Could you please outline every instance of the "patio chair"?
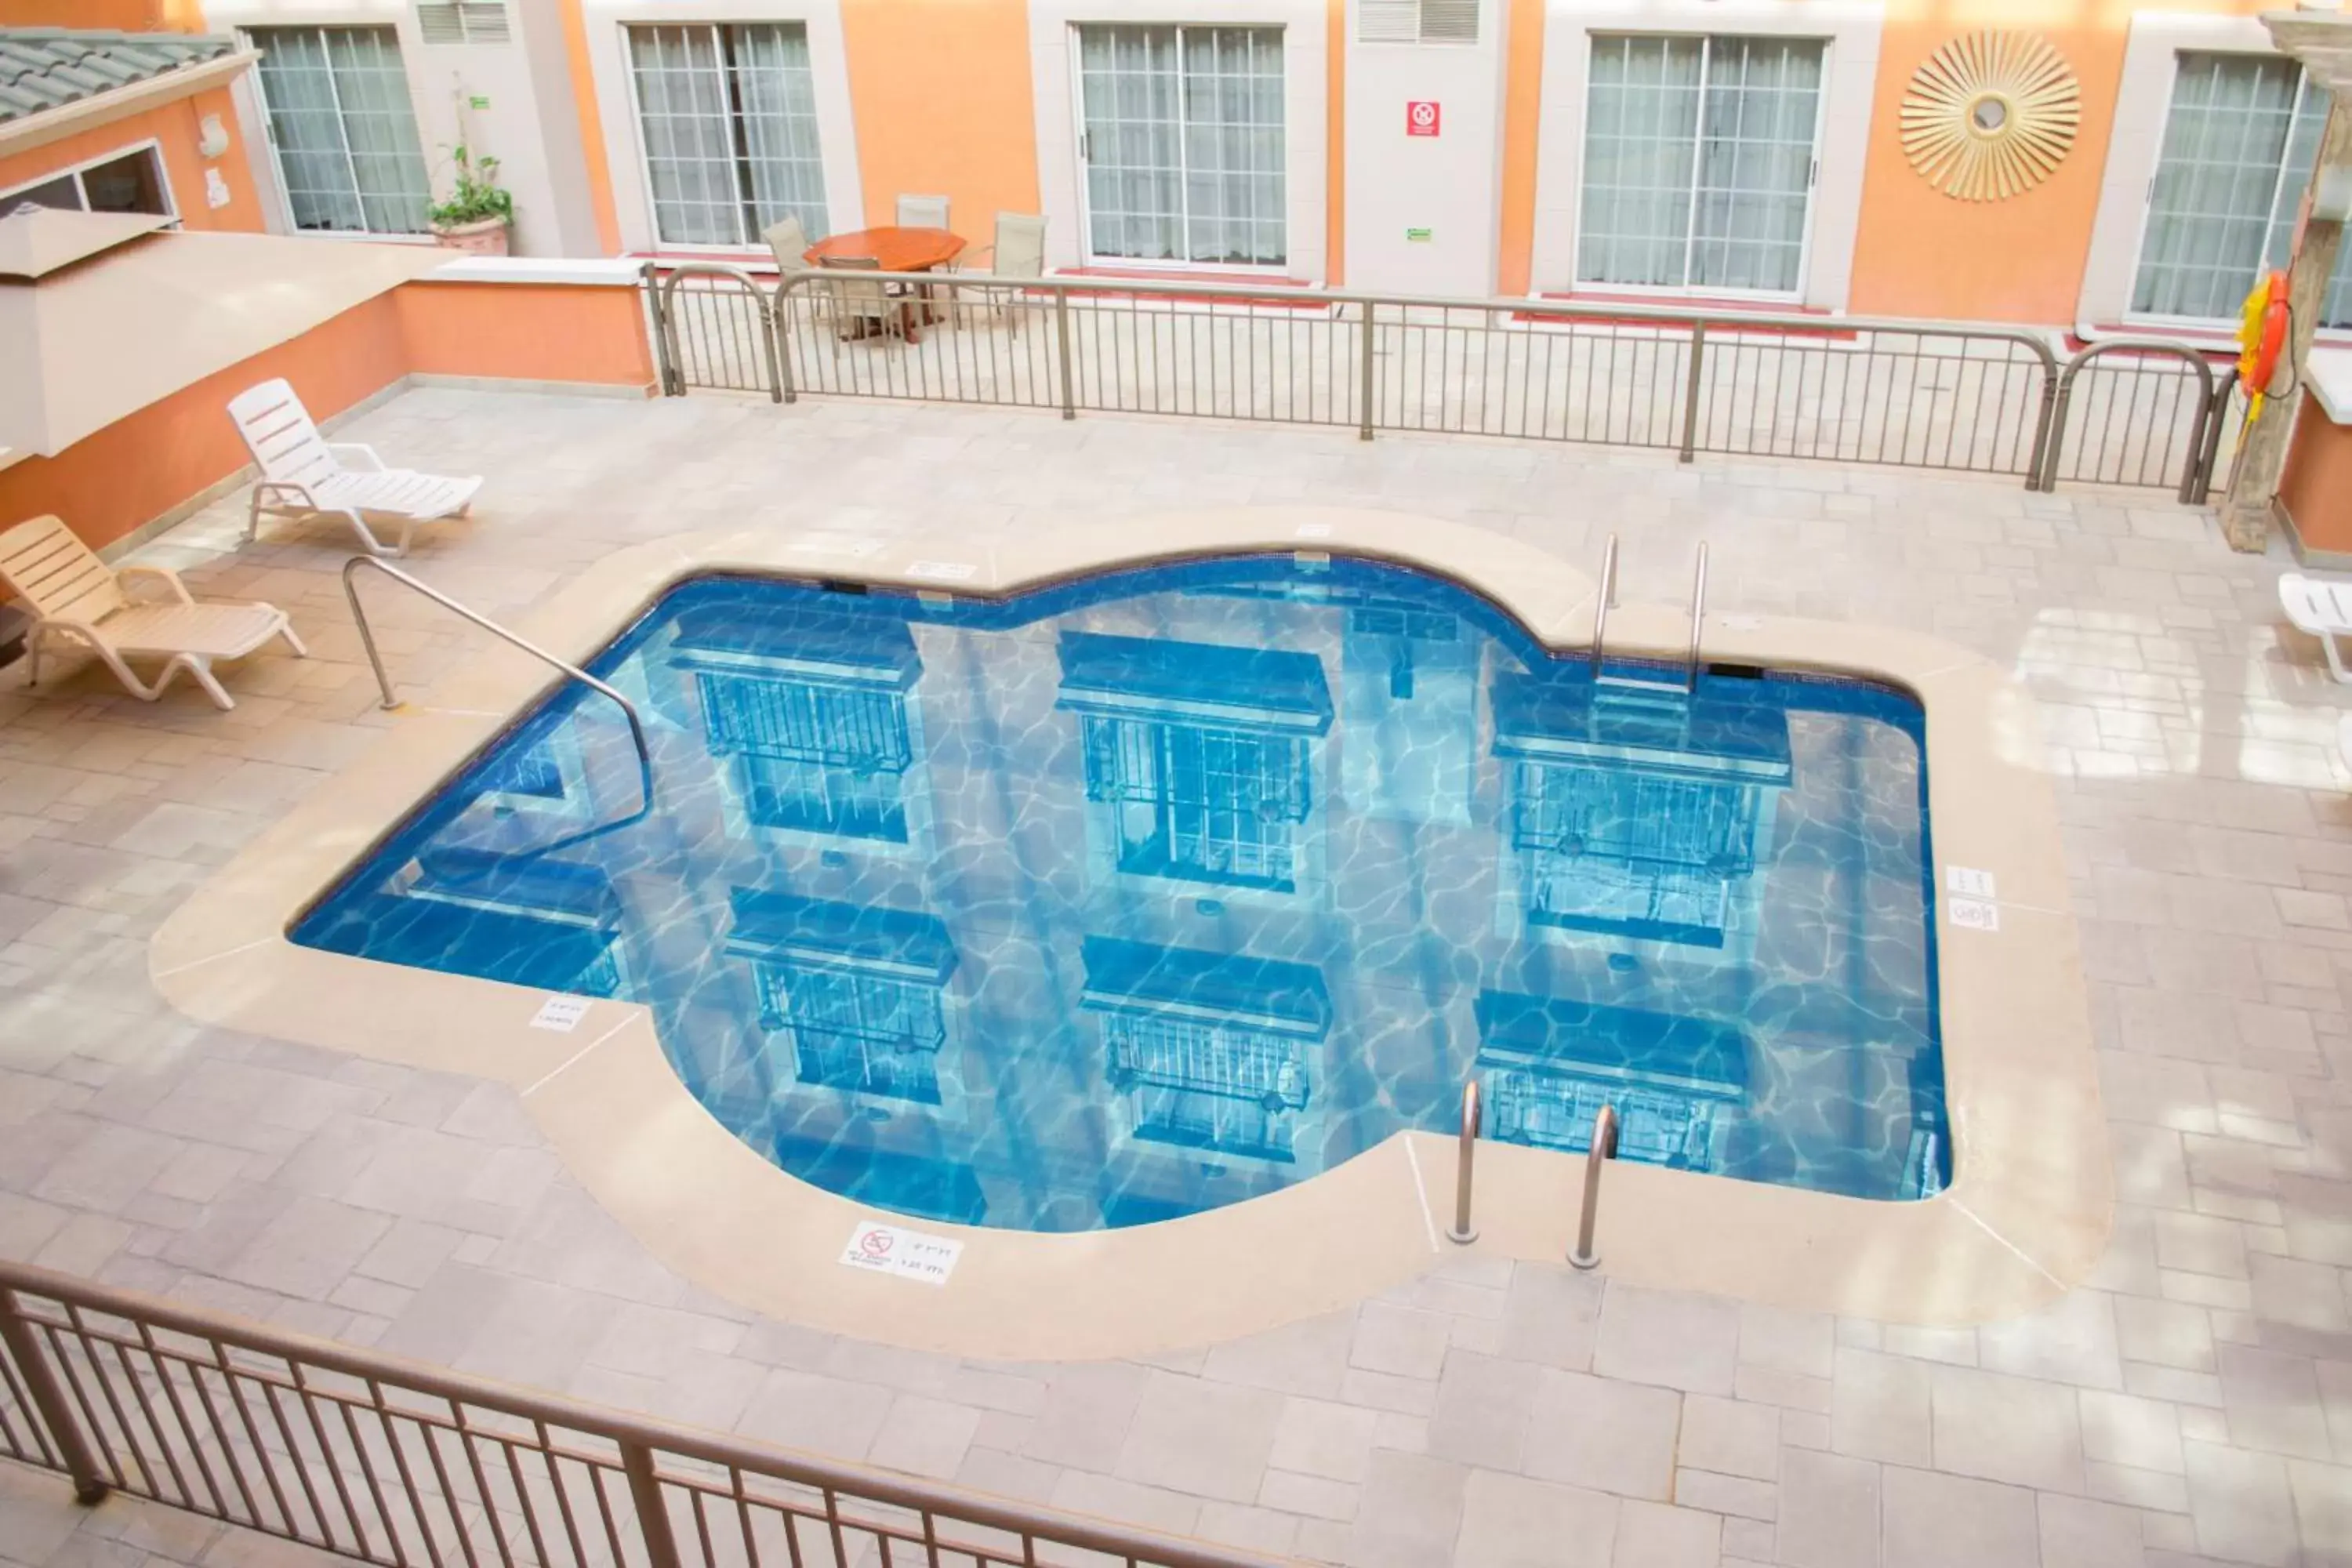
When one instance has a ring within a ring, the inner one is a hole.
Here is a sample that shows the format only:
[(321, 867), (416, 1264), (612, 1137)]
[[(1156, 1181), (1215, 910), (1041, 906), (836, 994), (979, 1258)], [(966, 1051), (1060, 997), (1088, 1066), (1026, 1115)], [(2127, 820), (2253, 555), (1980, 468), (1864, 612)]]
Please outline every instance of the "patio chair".
[[(997, 214), (993, 244), (959, 258), (974, 271), (999, 278), (1043, 279), (1046, 222), (1043, 216), (1007, 213)], [(1012, 331), (1016, 335), (1024, 311), (1014, 303), (1020, 291), (1015, 289), (992, 289), (983, 285), (977, 291), (983, 295), (989, 308), (1010, 320)], [(960, 293), (972, 287), (967, 283), (959, 285)]]
[[(289, 383), (279, 378), (250, 388), (228, 404), (229, 414), (260, 473), (250, 500), (246, 539), (255, 539), (260, 515), (295, 516), (334, 515), (346, 519), (370, 554), (405, 557), (416, 523), (465, 514), (483, 481), (480, 477), (451, 478), (387, 468), (372, 447), (359, 443), (326, 443)], [(398, 537), (388, 548), (368, 521), (371, 516), (398, 520)], [(339, 453), (355, 455), (361, 466), (347, 467)]]
[(941, 229), (950, 229), (950, 198), (941, 195), (900, 195), (896, 201), (895, 223), (898, 226)]
[(2283, 610), (2292, 626), (2319, 640), (2330, 671), (2336, 682), (2352, 682), (2352, 672), (2347, 672), (2337, 639), (2352, 635), (2352, 583), (2336, 583), (2290, 572), (2279, 578), (2278, 590)]
[(797, 216), (788, 215), (763, 231), (762, 237), (771, 249), (782, 272), (788, 274), (807, 268), (805, 255), (810, 244), (804, 226)]
[[(830, 279), (823, 285), (835, 318), (837, 340), (845, 342), (896, 331), (902, 339), (906, 336), (908, 305), (902, 298), (893, 295), (888, 285), (879, 280)], [(842, 272), (879, 271), (879, 260), (872, 257), (821, 257), (820, 263), (825, 270)]]
[[(197, 602), (172, 570), (151, 565), (110, 569), (56, 515), (43, 515), (0, 532), (0, 585), (26, 603), (37, 617), (26, 635), (29, 685), (37, 683), (45, 645), (58, 637), (88, 646), (133, 696), (153, 702), (184, 669), (225, 710), (236, 705), (212, 671), (214, 660), (242, 658), (274, 637), (282, 637), (299, 658), (308, 654), (283, 611), (265, 603)], [(142, 680), (129, 666), (133, 659), (163, 658), (165, 662), (152, 684)], [(137, 602), (127, 590), (141, 582), (157, 584), (166, 596), (160, 602)]]

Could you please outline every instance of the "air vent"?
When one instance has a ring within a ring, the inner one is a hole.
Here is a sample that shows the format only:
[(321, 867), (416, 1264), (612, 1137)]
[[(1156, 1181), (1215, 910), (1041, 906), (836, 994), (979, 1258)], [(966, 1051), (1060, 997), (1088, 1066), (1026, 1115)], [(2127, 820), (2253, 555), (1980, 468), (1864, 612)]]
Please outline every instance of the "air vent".
[(416, 8), (421, 41), (428, 45), (499, 44), (510, 41), (509, 16), (504, 0), (421, 0)]
[(1424, 43), (1475, 44), (1478, 41), (1479, 0), (1420, 0), (1420, 41)]
[(1359, 0), (1359, 20), (1358, 41), (1363, 43), (1413, 43), (1419, 40), (1422, 5), (1420, 0)]
[(1475, 44), (1478, 37), (1479, 0), (1359, 0), (1357, 41), (1372, 44)]

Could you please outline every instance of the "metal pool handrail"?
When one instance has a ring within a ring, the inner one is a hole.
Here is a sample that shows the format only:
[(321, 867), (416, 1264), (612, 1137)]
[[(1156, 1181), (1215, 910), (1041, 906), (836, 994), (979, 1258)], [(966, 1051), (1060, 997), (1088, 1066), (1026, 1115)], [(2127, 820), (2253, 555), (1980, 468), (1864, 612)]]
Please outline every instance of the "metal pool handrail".
[(1282, 1560), (1051, 1510), (877, 1469), (675, 1426), (300, 1335), (17, 1263), (0, 1261), (0, 1457), (69, 1475), (85, 1504), (113, 1489), (387, 1568), (447, 1568), (489, 1563), (564, 1568), (618, 1563), (656, 1568), (786, 1568), (787, 1563), (871, 1560), (938, 1568), (1033, 1568), (1084, 1551), (1127, 1568), (1285, 1568)]
[(1601, 1262), (1594, 1239), (1602, 1170), (1606, 1163), (1616, 1154), (1619, 1124), (1613, 1107), (1604, 1104), (1597, 1112), (1586, 1163), (1578, 1237), (1569, 1260), (1579, 1270), (1591, 1270)]
[(1690, 634), (1685, 681), (1685, 690), (1695, 691), (1700, 669), (1701, 638), (1707, 574), (1708, 546), (1703, 540), (1697, 546), (1693, 593), (1690, 613)]
[(1472, 1221), (1473, 1182), (1475, 1144), (1481, 1122), (1480, 1093), (1477, 1080), (1474, 1078), (1465, 1084), (1462, 1104), (1454, 1219), (1447, 1234), (1450, 1240), (1463, 1246), (1475, 1241), (1478, 1234)]
[(348, 560), (341, 573), (344, 591), (382, 695), (382, 708), (392, 710), (400, 705), (357, 592), (353, 574), (362, 566), (373, 568), (570, 678), (609, 698), (621, 708), (627, 721), (640, 761), (642, 795), (648, 808), (653, 795), (652, 763), (646, 731), (635, 705), (613, 687), (408, 574), (372, 556), (355, 555)]
[(1597, 592), (1590, 659), (1592, 673), (1598, 678), (1603, 664), (1605, 630), (1610, 611), (1613, 606), (1616, 599), (1619, 549), (1618, 536), (1612, 531), (1607, 539)]

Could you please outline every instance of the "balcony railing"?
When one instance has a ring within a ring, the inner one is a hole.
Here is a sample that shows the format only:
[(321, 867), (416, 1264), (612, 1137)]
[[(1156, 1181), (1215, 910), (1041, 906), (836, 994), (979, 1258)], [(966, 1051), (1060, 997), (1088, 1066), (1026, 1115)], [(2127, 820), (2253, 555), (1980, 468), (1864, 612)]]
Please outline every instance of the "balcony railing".
[(2165, 488), (2189, 503), (2206, 500), (2233, 421), (2233, 377), (2189, 343), (2140, 337), (2095, 344), (2062, 360), (2053, 334), (2004, 324), (1703, 310), (1664, 306), (1533, 300), (1472, 301), (1105, 278), (1002, 279), (985, 275), (793, 272), (770, 282), (728, 266), (645, 268), (664, 391), (736, 390), (791, 403), (805, 393), (1079, 411), (1192, 416), (1381, 431), (1438, 432), (1634, 447), (1748, 458), (1819, 459), (2015, 476), (2037, 490), (2065, 481)]
[(1275, 1560), (1017, 1504), (886, 1472), (669, 1426), (244, 1322), (22, 1265), (0, 1262), (0, 1458), (68, 1473), (86, 1504), (114, 1489), (386, 1568), (1003, 1568), (1103, 1563), (1108, 1568), (1278, 1568)]

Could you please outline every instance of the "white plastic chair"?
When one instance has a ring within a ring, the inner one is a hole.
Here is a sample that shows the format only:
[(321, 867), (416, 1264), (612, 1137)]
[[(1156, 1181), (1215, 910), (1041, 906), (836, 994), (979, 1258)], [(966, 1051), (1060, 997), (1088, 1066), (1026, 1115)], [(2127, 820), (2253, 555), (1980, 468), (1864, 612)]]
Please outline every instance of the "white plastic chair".
[[(172, 570), (150, 565), (110, 569), (60, 519), (49, 514), (17, 524), (0, 535), (0, 584), (32, 607), (37, 618), (26, 635), (29, 685), (37, 683), (45, 644), (59, 637), (89, 647), (134, 697), (154, 702), (180, 672), (186, 671), (223, 710), (236, 705), (211, 670), (214, 660), (244, 658), (274, 637), (282, 637), (299, 658), (308, 654), (283, 611), (265, 603), (196, 602)], [(134, 674), (128, 660), (152, 658), (166, 661), (152, 685)], [(126, 590), (139, 582), (152, 582), (167, 595), (162, 602), (139, 602)]]
[[(464, 515), (483, 481), (480, 477), (451, 478), (387, 468), (371, 447), (362, 444), (325, 442), (289, 384), (281, 379), (258, 384), (236, 397), (228, 406), (229, 414), (262, 476), (252, 492), (246, 538), (254, 540), (262, 513), (282, 516), (339, 515), (346, 518), (370, 554), (404, 557), (416, 522)], [(398, 538), (389, 548), (368, 522), (370, 515), (399, 520)], [(347, 468), (339, 454), (353, 454), (362, 466)]]
[(950, 198), (941, 195), (901, 195), (896, 199), (896, 226), (942, 229), (950, 229)]
[(2340, 683), (2352, 682), (2352, 672), (2347, 672), (2336, 639), (2352, 635), (2352, 583), (2336, 583), (2290, 572), (2279, 578), (2278, 590), (2284, 614), (2294, 626), (2319, 640), (2333, 679)]
[[(1047, 219), (1035, 216), (999, 212), (996, 217), (993, 244), (959, 258), (974, 272), (1008, 279), (1043, 279)], [(1024, 312), (1013, 302), (1017, 290), (983, 289), (991, 308), (1010, 320), (1012, 331), (1016, 336)], [(958, 291), (972, 287), (963, 283)]]

